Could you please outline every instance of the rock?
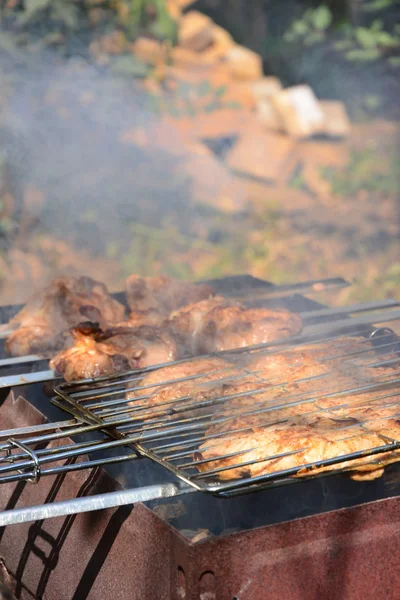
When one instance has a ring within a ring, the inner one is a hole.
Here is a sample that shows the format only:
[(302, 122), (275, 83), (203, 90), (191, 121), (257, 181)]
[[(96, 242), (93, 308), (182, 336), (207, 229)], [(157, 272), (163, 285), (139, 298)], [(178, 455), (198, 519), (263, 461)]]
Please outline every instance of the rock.
[(207, 48), (203, 52), (203, 56), (214, 61), (216, 61), (224, 57), (229, 50), (235, 46), (235, 43), (231, 35), (225, 30), (221, 27), (213, 23), (212, 30), (212, 44)]
[(165, 123), (168, 123), (188, 139), (222, 138), (227, 137), (235, 137), (241, 135), (247, 130), (252, 128), (255, 118), (251, 112), (244, 109), (239, 110), (235, 109), (222, 108), (208, 113), (199, 113), (193, 117), (182, 117), (176, 118), (168, 116), (163, 119)]
[(211, 19), (205, 15), (197, 11), (190, 11), (181, 18), (178, 36), (178, 43), (182, 48), (196, 52), (200, 52), (204, 50), (213, 43), (213, 23)]
[(294, 167), (293, 158), (297, 159), (294, 152), (295, 146), (295, 142), (285, 136), (272, 133), (258, 132), (253, 129), (246, 132), (227, 155), (226, 162), (232, 170), (243, 175), (267, 181), (283, 181), (290, 175)]
[(223, 103), (234, 103), (239, 108), (255, 109), (256, 103), (253, 95), (247, 86), (241, 85), (243, 84), (233, 82), (226, 85), (226, 91), (223, 97)]
[(174, 66), (184, 69), (208, 69), (214, 64), (215, 60), (203, 55), (205, 53), (199, 53), (177, 46), (172, 49), (170, 55), (171, 60)]
[(247, 85), (253, 94), (256, 101), (265, 99), (270, 97), (270, 96), (279, 92), (283, 89), (283, 87), (280, 81), (277, 77), (272, 76), (268, 76), (256, 81), (247, 83)]
[(161, 43), (153, 39), (148, 38), (144, 37), (140, 37), (131, 45), (131, 49), (138, 59), (146, 63), (151, 64), (157, 64), (165, 59), (165, 50)]
[(270, 101), (281, 117), (285, 131), (290, 135), (300, 138), (305, 138), (324, 131), (325, 121), (325, 116), (318, 100), (309, 86), (305, 85), (299, 85), (281, 91), (271, 96)]
[(245, 209), (245, 199), (242, 193), (242, 189), (235, 185), (235, 178), (223, 163), (217, 159), (209, 149), (201, 144), (191, 144), (186, 146), (186, 153), (182, 161), (179, 172), (188, 178), (189, 196), (196, 202), (211, 206), (216, 209), (229, 214), (240, 212)]
[(302, 177), (305, 183), (310, 190), (318, 197), (320, 201), (324, 202), (329, 201), (332, 194), (331, 189), (331, 185), (322, 175), (320, 167), (314, 163), (309, 162), (304, 165), (302, 172)]
[(268, 129), (272, 131), (283, 131), (284, 127), (282, 119), (279, 113), (275, 108), (268, 98), (264, 98), (259, 100), (256, 106), (256, 111), (257, 117), (262, 125)]
[(339, 101), (329, 101), (325, 100), (320, 102), (320, 105), (325, 117), (325, 122), (324, 133), (329, 136), (337, 138), (340, 138), (348, 136), (350, 132), (350, 122), (344, 103)]
[(346, 167), (350, 159), (350, 150), (348, 145), (342, 142), (334, 143), (331, 141), (311, 139), (302, 141), (299, 146), (299, 153), (304, 163), (312, 163), (320, 166), (321, 167), (329, 167), (342, 169)]
[(193, 85), (194, 88), (208, 82), (210, 88), (230, 85), (232, 81), (226, 70), (219, 65), (203, 65), (203, 68), (186, 69), (174, 65), (166, 66), (166, 76), (167, 80), (172, 87), (171, 89), (174, 89), (174, 82), (178, 82)]
[(176, 0), (176, 2), (181, 9), (182, 10), (186, 9), (187, 8), (196, 2), (196, 0)]
[(182, 12), (182, 7), (179, 1), (177, 0), (167, 0), (166, 5), (167, 3), (167, 8), (170, 15), (176, 22), (180, 19)]
[(125, 34), (121, 31), (117, 30), (106, 36), (101, 39), (101, 45), (102, 51), (107, 54), (118, 55), (122, 53), (126, 50), (128, 43)]
[(239, 45), (235, 45), (225, 54), (223, 58), (228, 68), (231, 75), (234, 79), (243, 81), (252, 80), (258, 80), (262, 78), (263, 74), (262, 59), (260, 55), (247, 48)]

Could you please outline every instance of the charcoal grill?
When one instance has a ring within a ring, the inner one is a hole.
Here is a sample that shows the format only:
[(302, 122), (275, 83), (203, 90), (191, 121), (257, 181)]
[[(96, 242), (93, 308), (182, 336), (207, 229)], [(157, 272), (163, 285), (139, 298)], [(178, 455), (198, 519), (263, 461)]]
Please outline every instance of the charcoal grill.
[[(377, 568), (389, 538), (394, 557), (400, 547), (398, 531), (397, 465), (389, 466), (384, 477), (374, 483), (354, 483), (342, 478), (346, 465), (328, 474), (310, 474), (311, 481), (298, 481), (295, 470), (257, 478), (221, 483), (213, 470), (199, 474), (193, 459), (195, 440), (205, 428), (210, 417), (205, 408), (226, 403), (229, 397), (214, 397), (191, 409), (202, 409), (201, 417), (188, 416), (182, 399), (176, 400), (172, 417), (168, 406), (162, 407), (151, 423), (140, 420), (143, 398), (128, 406), (124, 393), (140, 381), (141, 373), (57, 387), (50, 422), (31, 405), (36, 403), (44, 413), (51, 407), (43, 402), (42, 385), (28, 383), (49, 381), (53, 376), (44, 363), (32, 358), (3, 363), (1, 368), (14, 370), (3, 376), (4, 392), (14, 385), (0, 412), (3, 429), (1, 440), (0, 492), (5, 510), (0, 515), (0, 549), (10, 573), (17, 597), (72, 598), (191, 598), (239, 600), (265, 598), (372, 598), (372, 586), (345, 567), (349, 552), (371, 575), (373, 563), (385, 598), (397, 597), (391, 593), (397, 574)], [(343, 333), (355, 333), (376, 341), (376, 357), (363, 347), (343, 358), (354, 368), (360, 357), (367, 358), (371, 367), (397, 365), (398, 339), (390, 326), (400, 318), (397, 302), (370, 303), (343, 309), (326, 309), (298, 295), (291, 287), (267, 289), (258, 281), (255, 302), (282, 305), (301, 312), (307, 326), (300, 338), (274, 346), (251, 348), (252, 354), (288, 350), (297, 344), (334, 338)], [(398, 371), (395, 367), (390, 382), (377, 376), (368, 388), (384, 405), (395, 406), (398, 399)], [(184, 535), (156, 516), (168, 511), (174, 496), (187, 507), (184, 519), (172, 517), (172, 522)], [(152, 473), (158, 473), (147, 485), (133, 485), (127, 474), (144, 464), (151, 465)], [(369, 448), (367, 455), (400, 448), (398, 441), (382, 438), (382, 446)], [(293, 499), (311, 492), (316, 494), (307, 507), (293, 508)], [(274, 506), (274, 498), (292, 505), (269, 515), (265, 503)], [(310, 396), (284, 399), (298, 406), (316, 399)], [(277, 409), (259, 405), (249, 412), (264, 414)], [(345, 585), (355, 590), (353, 595), (334, 595)], [(123, 473), (122, 482), (129, 487), (123, 490), (111, 475)], [(359, 457), (346, 456), (322, 463), (342, 463)], [(328, 390), (339, 401), (349, 390)], [(213, 496), (229, 496), (257, 490), (257, 493), (228, 499)], [(235, 360), (242, 350), (224, 354), (225, 359)], [(203, 524), (208, 531), (193, 540), (193, 535)], [(236, 291), (237, 295), (248, 293), (247, 283)], [(67, 419), (58, 409), (68, 410), (73, 418)], [(193, 512), (203, 516), (193, 526)], [(294, 482), (296, 486), (263, 489)], [(36, 372), (23, 372), (28, 363)], [(319, 284), (313, 282), (299, 289), (307, 289)], [(352, 507), (321, 514), (341, 506)], [(321, 489), (328, 498), (321, 502)]]

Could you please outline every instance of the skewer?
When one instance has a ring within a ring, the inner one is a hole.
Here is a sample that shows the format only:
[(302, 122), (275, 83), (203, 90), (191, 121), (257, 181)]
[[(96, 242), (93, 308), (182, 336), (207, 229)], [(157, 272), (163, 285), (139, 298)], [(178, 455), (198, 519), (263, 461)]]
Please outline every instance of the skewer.
[(0, 359), (0, 367), (10, 366), (35, 362), (42, 360), (49, 360), (43, 356), (37, 355), (23, 355), (25, 356), (20, 356), (8, 358)]
[(336, 308), (316, 309), (299, 313), (304, 320), (321, 317), (327, 317), (341, 315), (349, 315), (358, 313), (385, 309), (389, 308), (400, 307), (400, 302), (393, 299), (387, 299), (389, 300), (378, 301), (374, 301)]
[(0, 389), (5, 388), (19, 386), (34, 383), (40, 383), (53, 380), (60, 377), (55, 375), (54, 371), (50, 370), (45, 370), (47, 371), (43, 371), (32, 373), (27, 373), (23, 375), (15, 375), (7, 376), (0, 378)]
[(231, 292), (225, 292), (221, 295), (231, 298), (237, 298), (250, 299), (282, 297), (295, 293), (316, 292), (323, 292), (332, 289), (349, 287), (351, 284), (346, 281), (342, 278), (328, 278), (326, 279), (312, 280), (304, 282), (292, 284), (273, 285), (269, 288), (264, 287), (254, 288), (247, 288)]

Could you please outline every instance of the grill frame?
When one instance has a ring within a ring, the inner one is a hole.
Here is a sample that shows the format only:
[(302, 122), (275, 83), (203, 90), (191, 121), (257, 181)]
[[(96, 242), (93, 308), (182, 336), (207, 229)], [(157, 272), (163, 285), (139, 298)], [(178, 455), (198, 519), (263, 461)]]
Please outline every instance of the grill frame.
[[(143, 436), (146, 432), (146, 425), (137, 431), (135, 437), (125, 437), (120, 430), (124, 425), (104, 421), (92, 411), (85, 409), (79, 401), (79, 390), (85, 394), (80, 399), (88, 400), (87, 393), (92, 394), (99, 388), (101, 395), (106, 395), (105, 391), (116, 382), (123, 381), (126, 376), (106, 377), (100, 380), (69, 384), (62, 384), (56, 388), (57, 398), (52, 401), (60, 408), (69, 412), (86, 423), (96, 423), (103, 426), (107, 423), (108, 432), (116, 439), (127, 439), (135, 450), (166, 468), (179, 479), (201, 491), (211, 493), (215, 495), (227, 497), (266, 488), (293, 483), (300, 479), (293, 477), (301, 471), (312, 471), (307, 475), (302, 475), (301, 479), (324, 477), (344, 472), (350, 470), (354, 470), (354, 466), (349, 468), (345, 466), (331, 471), (316, 472), (315, 469), (376, 455), (395, 450), (400, 450), (400, 441), (392, 440), (388, 443), (365, 450), (320, 461), (316, 463), (305, 464), (293, 468), (227, 483), (214, 482), (208, 485), (198, 480), (204, 479), (204, 475), (198, 474), (191, 476), (185, 475), (181, 468), (177, 468), (143, 443)], [(348, 320), (352, 310), (349, 306), (343, 320), (333, 325), (334, 339), (345, 332), (355, 335), (360, 335), (360, 327), (368, 326), (362, 332), (373, 337), (379, 329), (371, 325), (380, 321), (387, 322), (393, 319), (400, 319), (399, 311), (378, 314), (374, 317), (358, 317)], [(276, 353), (282, 347), (288, 346), (287, 340), (278, 343), (237, 350), (215, 353), (209, 356), (226, 358), (227, 355), (247, 353), (252, 350), (258, 350), (268, 348), (277, 348)], [(288, 349), (293, 347), (300, 348), (306, 343), (321, 341), (326, 341), (326, 337), (319, 339), (309, 335), (301, 335), (298, 340), (292, 339)], [(363, 391), (370, 391), (382, 387), (392, 387), (400, 384), (398, 375), (395, 380), (388, 383), (371, 385)], [(171, 423), (165, 422), (165, 426), (179, 428), (180, 433), (190, 432), (191, 424), (187, 425), (175, 421)], [(351, 390), (339, 390), (333, 394), (326, 395), (340, 395), (363, 392), (362, 386)], [(161, 366), (146, 368), (131, 375), (140, 380), (142, 374), (155, 370)], [(399, 338), (395, 335), (391, 344), (398, 350)], [(214, 403), (224, 403), (228, 397), (217, 397)], [(265, 462), (269, 457), (262, 457), (259, 462)], [(240, 395), (252, 394), (251, 390)], [(332, 332), (332, 323), (328, 323), (328, 326)], [(394, 334), (387, 328), (382, 330)], [(302, 400), (309, 402), (313, 397)], [(321, 330), (320, 325), (316, 325), (317, 330)], [(376, 361), (373, 366), (381, 366)], [(131, 379), (125, 379), (126, 383), (130, 383)], [(220, 460), (225, 457), (220, 457), (212, 460)], [(176, 363), (169, 363), (164, 366), (169, 366)], [(330, 316), (328, 312), (322, 316)], [(164, 427), (162, 422), (159, 428)], [(111, 389), (113, 395), (116, 391)], [(175, 361), (181, 363), (187, 361)], [(387, 360), (381, 363), (386, 364)], [(132, 423), (132, 419), (127, 422)], [(275, 409), (284, 407), (280, 406)]]

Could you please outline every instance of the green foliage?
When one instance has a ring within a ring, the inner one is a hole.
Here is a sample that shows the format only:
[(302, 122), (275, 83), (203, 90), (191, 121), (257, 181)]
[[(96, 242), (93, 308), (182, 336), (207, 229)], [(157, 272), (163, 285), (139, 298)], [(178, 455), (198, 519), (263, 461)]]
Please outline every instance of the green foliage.
[[(391, 31), (385, 29), (382, 19), (376, 19), (368, 26), (353, 27), (349, 22), (342, 23), (332, 34), (336, 37), (333, 45), (336, 50), (344, 54), (345, 59), (351, 62), (371, 62), (384, 58), (393, 67), (400, 67), (400, 58), (397, 54), (400, 50), (400, 24), (395, 24)], [(321, 5), (317, 8), (306, 10), (301, 19), (294, 20), (289, 29), (284, 35), (284, 42), (291, 44), (301, 44), (305, 46), (311, 46), (325, 41), (327, 33), (332, 25), (332, 13), (326, 5)], [(395, 4), (399, 4), (400, 0), (375, 0), (366, 4), (363, 8), (370, 12), (377, 11), (389, 8)]]
[(301, 42), (308, 46), (321, 42), (324, 40), (326, 33), (332, 23), (332, 14), (328, 6), (322, 5), (314, 9), (310, 9), (306, 10), (301, 19), (298, 19), (292, 22), (291, 26), (284, 36), (285, 41), (290, 43), (297, 42)]
[[(343, 51), (346, 59), (352, 62), (371, 62), (384, 57), (389, 53), (400, 50), (400, 29), (398, 25), (395, 26), (392, 33), (384, 30), (383, 22), (379, 19), (375, 19), (369, 27), (360, 27), (352, 28), (346, 27), (342, 29), (342, 38), (334, 43), (336, 50)], [(389, 56), (388, 61), (393, 66), (397, 66), (400, 61), (397, 61), (398, 56)]]
[(322, 169), (322, 176), (329, 181), (331, 185), (332, 193), (339, 196), (350, 199), (356, 197), (360, 191), (364, 191), (376, 194), (400, 196), (400, 186), (398, 158), (393, 158), (389, 160), (384, 160), (373, 150), (362, 150), (353, 152), (348, 166), (344, 169), (338, 171), (326, 168)]
[(126, 8), (119, 11), (119, 22), (125, 29), (131, 38), (135, 38), (143, 31), (149, 33), (158, 39), (171, 42), (171, 44), (175, 44), (177, 39), (177, 24), (168, 11), (165, 0), (120, 0), (118, 3)]
[(365, 12), (375, 12), (387, 9), (391, 7), (400, 3), (400, 0), (372, 0), (363, 3), (362, 8)]

